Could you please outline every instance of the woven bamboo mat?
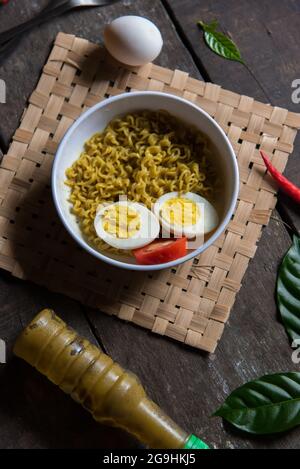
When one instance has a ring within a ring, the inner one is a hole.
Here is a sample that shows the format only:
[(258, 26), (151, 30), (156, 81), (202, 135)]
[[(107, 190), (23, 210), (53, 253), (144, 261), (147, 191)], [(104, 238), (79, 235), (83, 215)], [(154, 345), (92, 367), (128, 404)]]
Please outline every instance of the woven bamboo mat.
[[(136, 69), (126, 69), (109, 59), (101, 47), (74, 36), (59, 33), (36, 89), (31, 96), (20, 125), (13, 138), (8, 154), (4, 156), (0, 169), (0, 266), (19, 278), (28, 279), (120, 318), (205, 351), (213, 352), (221, 336), (250, 259), (254, 256), (263, 225), (267, 224), (276, 202), (276, 188), (266, 173), (258, 152), (261, 147), (270, 154), (276, 167), (283, 171), (293, 147), (293, 142), (300, 124), (300, 115), (267, 105), (223, 89), (217, 85), (200, 81), (179, 70), (172, 71), (152, 64)], [(79, 115), (89, 107), (109, 96), (132, 90), (158, 90), (182, 96), (200, 106), (217, 120), (229, 137), (237, 154), (241, 178), (241, 189), (235, 214), (225, 233), (198, 258), (173, 269), (146, 274), (122, 271), (101, 263), (80, 249), (69, 236), (58, 219), (52, 202), (50, 186), (50, 172), (56, 149), (65, 132)]]

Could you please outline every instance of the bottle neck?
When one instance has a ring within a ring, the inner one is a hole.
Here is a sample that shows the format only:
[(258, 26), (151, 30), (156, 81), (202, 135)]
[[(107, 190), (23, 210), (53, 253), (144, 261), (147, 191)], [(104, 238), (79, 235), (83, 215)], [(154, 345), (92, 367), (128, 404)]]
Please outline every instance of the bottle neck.
[(169, 417), (152, 401), (146, 397), (140, 401), (140, 403), (134, 412), (133, 418), (134, 424), (134, 429), (131, 425), (131, 431), (134, 430), (134, 435), (144, 444), (153, 449), (209, 449), (209, 447), (201, 440), (193, 434), (189, 434), (183, 430)]
[(145, 397), (140, 403), (136, 409), (133, 418), (135, 430), (134, 433), (137, 438), (143, 443), (149, 447), (155, 449), (179, 449), (184, 447), (189, 435), (184, 431), (151, 400)]

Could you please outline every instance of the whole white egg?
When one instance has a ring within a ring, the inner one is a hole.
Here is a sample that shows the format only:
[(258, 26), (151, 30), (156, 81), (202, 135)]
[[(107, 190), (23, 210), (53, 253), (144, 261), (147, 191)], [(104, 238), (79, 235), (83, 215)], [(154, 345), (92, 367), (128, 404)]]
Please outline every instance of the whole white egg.
[(116, 19), (106, 26), (104, 32), (104, 42), (107, 49), (112, 56), (120, 62), (132, 66), (140, 66), (151, 62), (160, 54), (163, 44), (163, 40), (160, 31), (152, 22), (145, 18), (137, 16), (124, 16)]

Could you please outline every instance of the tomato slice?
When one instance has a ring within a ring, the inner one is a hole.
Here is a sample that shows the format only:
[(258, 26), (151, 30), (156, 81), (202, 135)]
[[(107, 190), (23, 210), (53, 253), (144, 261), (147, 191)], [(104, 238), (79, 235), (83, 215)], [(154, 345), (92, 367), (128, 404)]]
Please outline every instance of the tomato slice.
[(147, 245), (141, 248), (137, 249), (133, 251), (135, 257), (138, 263), (144, 265), (150, 265), (164, 263), (169, 262), (182, 257), (186, 255), (187, 251), (187, 241), (185, 237), (181, 238), (173, 239), (158, 239)]

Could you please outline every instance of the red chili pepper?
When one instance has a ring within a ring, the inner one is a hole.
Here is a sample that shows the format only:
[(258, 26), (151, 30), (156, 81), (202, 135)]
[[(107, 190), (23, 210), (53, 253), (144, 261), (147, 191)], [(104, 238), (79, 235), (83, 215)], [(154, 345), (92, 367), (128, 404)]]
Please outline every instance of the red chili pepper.
[(261, 150), (260, 153), (263, 159), (267, 169), (277, 183), (279, 187), (280, 188), (289, 196), (294, 200), (299, 203), (300, 203), (300, 188), (295, 185), (285, 177), (271, 164), (270, 160), (264, 151)]

